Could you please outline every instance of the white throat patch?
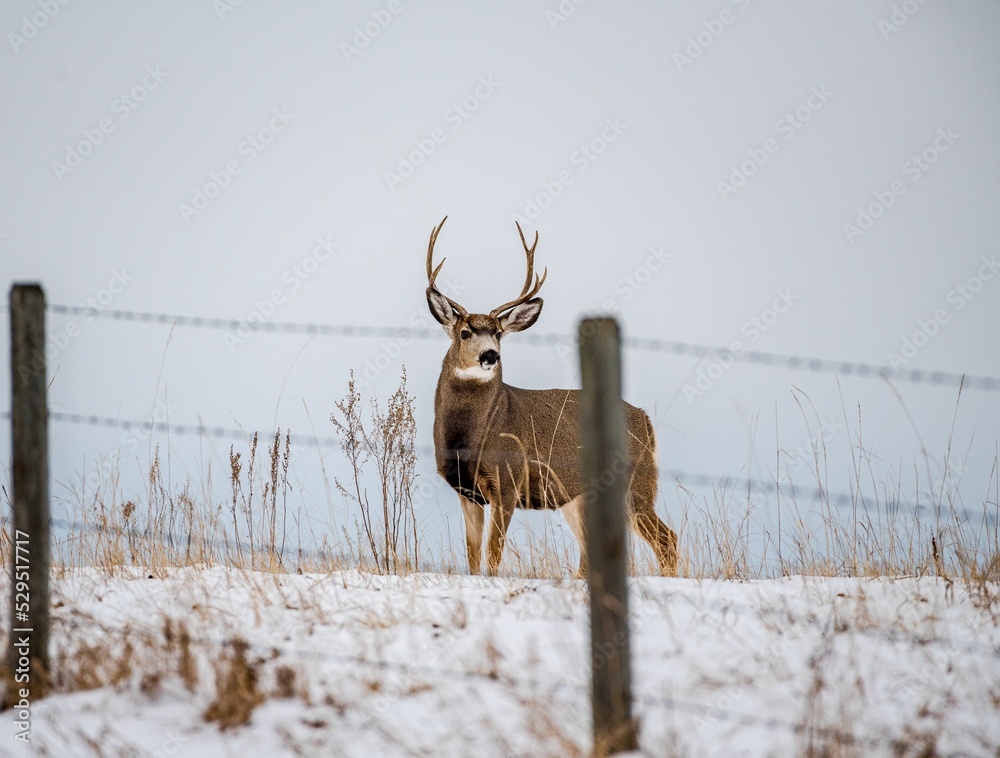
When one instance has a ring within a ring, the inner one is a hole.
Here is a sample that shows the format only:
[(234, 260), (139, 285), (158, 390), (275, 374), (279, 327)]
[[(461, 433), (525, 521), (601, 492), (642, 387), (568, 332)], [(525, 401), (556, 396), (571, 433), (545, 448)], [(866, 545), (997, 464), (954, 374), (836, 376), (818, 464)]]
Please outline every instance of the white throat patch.
[(495, 369), (485, 369), (478, 365), (468, 368), (463, 368), (459, 367), (454, 369), (454, 376), (459, 379), (466, 380), (474, 380), (484, 382), (491, 380), (495, 374)]

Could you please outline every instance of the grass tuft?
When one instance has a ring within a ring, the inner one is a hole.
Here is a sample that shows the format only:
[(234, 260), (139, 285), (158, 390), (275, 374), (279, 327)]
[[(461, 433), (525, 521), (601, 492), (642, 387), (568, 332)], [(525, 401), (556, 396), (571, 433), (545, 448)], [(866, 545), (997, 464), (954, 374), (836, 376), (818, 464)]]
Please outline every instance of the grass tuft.
[(229, 645), (231, 652), (222, 655), (215, 667), (216, 696), (203, 715), (206, 721), (215, 722), (224, 730), (248, 724), (255, 708), (264, 702), (265, 698), (258, 686), (258, 674), (260, 662), (249, 662), (247, 656), (248, 644), (240, 638), (234, 638)]

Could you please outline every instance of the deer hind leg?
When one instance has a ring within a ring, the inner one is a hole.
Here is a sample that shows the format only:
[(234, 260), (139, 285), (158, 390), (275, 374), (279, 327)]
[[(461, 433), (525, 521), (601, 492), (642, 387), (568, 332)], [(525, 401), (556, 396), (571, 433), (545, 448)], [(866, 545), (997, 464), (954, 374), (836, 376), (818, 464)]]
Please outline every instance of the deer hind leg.
[(463, 510), (466, 535), (467, 554), (470, 574), (481, 574), (481, 556), (485, 516), (485, 506), (481, 505), (470, 499), (460, 496), (461, 505)]
[(678, 561), (678, 539), (676, 533), (662, 522), (656, 513), (652, 503), (633, 501), (633, 507), (631, 517), (631, 524), (636, 533), (646, 541), (652, 548), (659, 564), (661, 575), (666, 576), (676, 576)]
[(587, 578), (589, 565), (587, 553), (583, 508), (583, 494), (566, 502), (560, 509), (578, 543), (580, 556), (579, 567), (575, 578), (582, 579)]

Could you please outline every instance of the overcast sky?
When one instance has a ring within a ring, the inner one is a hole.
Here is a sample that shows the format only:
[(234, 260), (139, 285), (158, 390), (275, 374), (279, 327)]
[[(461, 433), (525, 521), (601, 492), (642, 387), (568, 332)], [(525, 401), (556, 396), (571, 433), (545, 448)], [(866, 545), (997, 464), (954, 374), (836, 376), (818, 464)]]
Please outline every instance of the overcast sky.
[[(0, 8), (0, 280), (42, 282), (50, 303), (220, 318), (390, 326), (426, 325), (424, 258), (429, 230), (448, 214), (438, 245), (454, 297), (473, 311), (486, 311), (517, 294), (524, 259), (513, 220), (541, 233), (536, 262), (549, 270), (543, 314), (532, 332), (569, 335), (582, 314), (613, 309), (627, 335), (754, 351), (1000, 377), (1000, 213), (1000, 6), (993, 2), (583, 2), (243, 2), (99, 3), (11, 0)], [(830, 490), (850, 491), (852, 456), (873, 468), (869, 480), (915, 496), (917, 476), (940, 476), (951, 434), (953, 467), (960, 467), (966, 504), (980, 509), (992, 481), (1000, 416), (999, 393), (967, 388), (956, 411), (956, 388), (813, 372), (631, 350), (625, 353), (626, 396), (655, 417), (663, 472), (660, 510), (676, 521), (679, 500), (670, 471), (774, 480), (777, 448), (792, 458), (824, 429), (830, 448)], [(433, 389), (447, 342), (254, 334), (48, 314), (50, 407), (58, 412), (224, 426), (331, 435), (328, 417), (353, 370), (376, 377), (372, 390), (387, 398), (405, 362), (417, 401), (420, 444), (430, 446)], [(133, 474), (148, 463), (148, 446), (100, 428), (52, 423), (53, 494), (64, 499), (76, 476), (119, 448)], [(579, 386), (575, 354), (511, 337), (504, 345), (505, 380), (530, 388)], [(170, 438), (173, 481), (224, 470), (229, 441)], [(302, 506), (326, 505), (314, 454), (302, 453), (295, 466)], [(420, 510), (428, 529), (461, 523), (455, 496), (441, 488)], [(7, 355), (9, 323), (5, 313), (0, 348)], [(326, 455), (332, 474), (342, 469), (337, 452)], [(9, 459), (9, 433), (3, 433), (0, 454)]]

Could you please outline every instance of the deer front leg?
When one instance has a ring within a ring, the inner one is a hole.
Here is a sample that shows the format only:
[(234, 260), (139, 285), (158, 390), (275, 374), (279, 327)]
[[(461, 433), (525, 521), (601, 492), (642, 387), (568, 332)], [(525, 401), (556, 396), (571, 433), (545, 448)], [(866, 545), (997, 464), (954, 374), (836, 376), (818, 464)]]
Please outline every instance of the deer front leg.
[(507, 530), (513, 515), (515, 506), (513, 498), (509, 498), (509, 503), (496, 496), (490, 503), (490, 522), (487, 540), (487, 574), (492, 577), (497, 575), (503, 552)]
[(481, 552), (483, 536), (485, 515), (485, 507), (467, 498), (459, 496), (463, 510), (466, 533), (467, 552), (470, 574), (481, 574)]

